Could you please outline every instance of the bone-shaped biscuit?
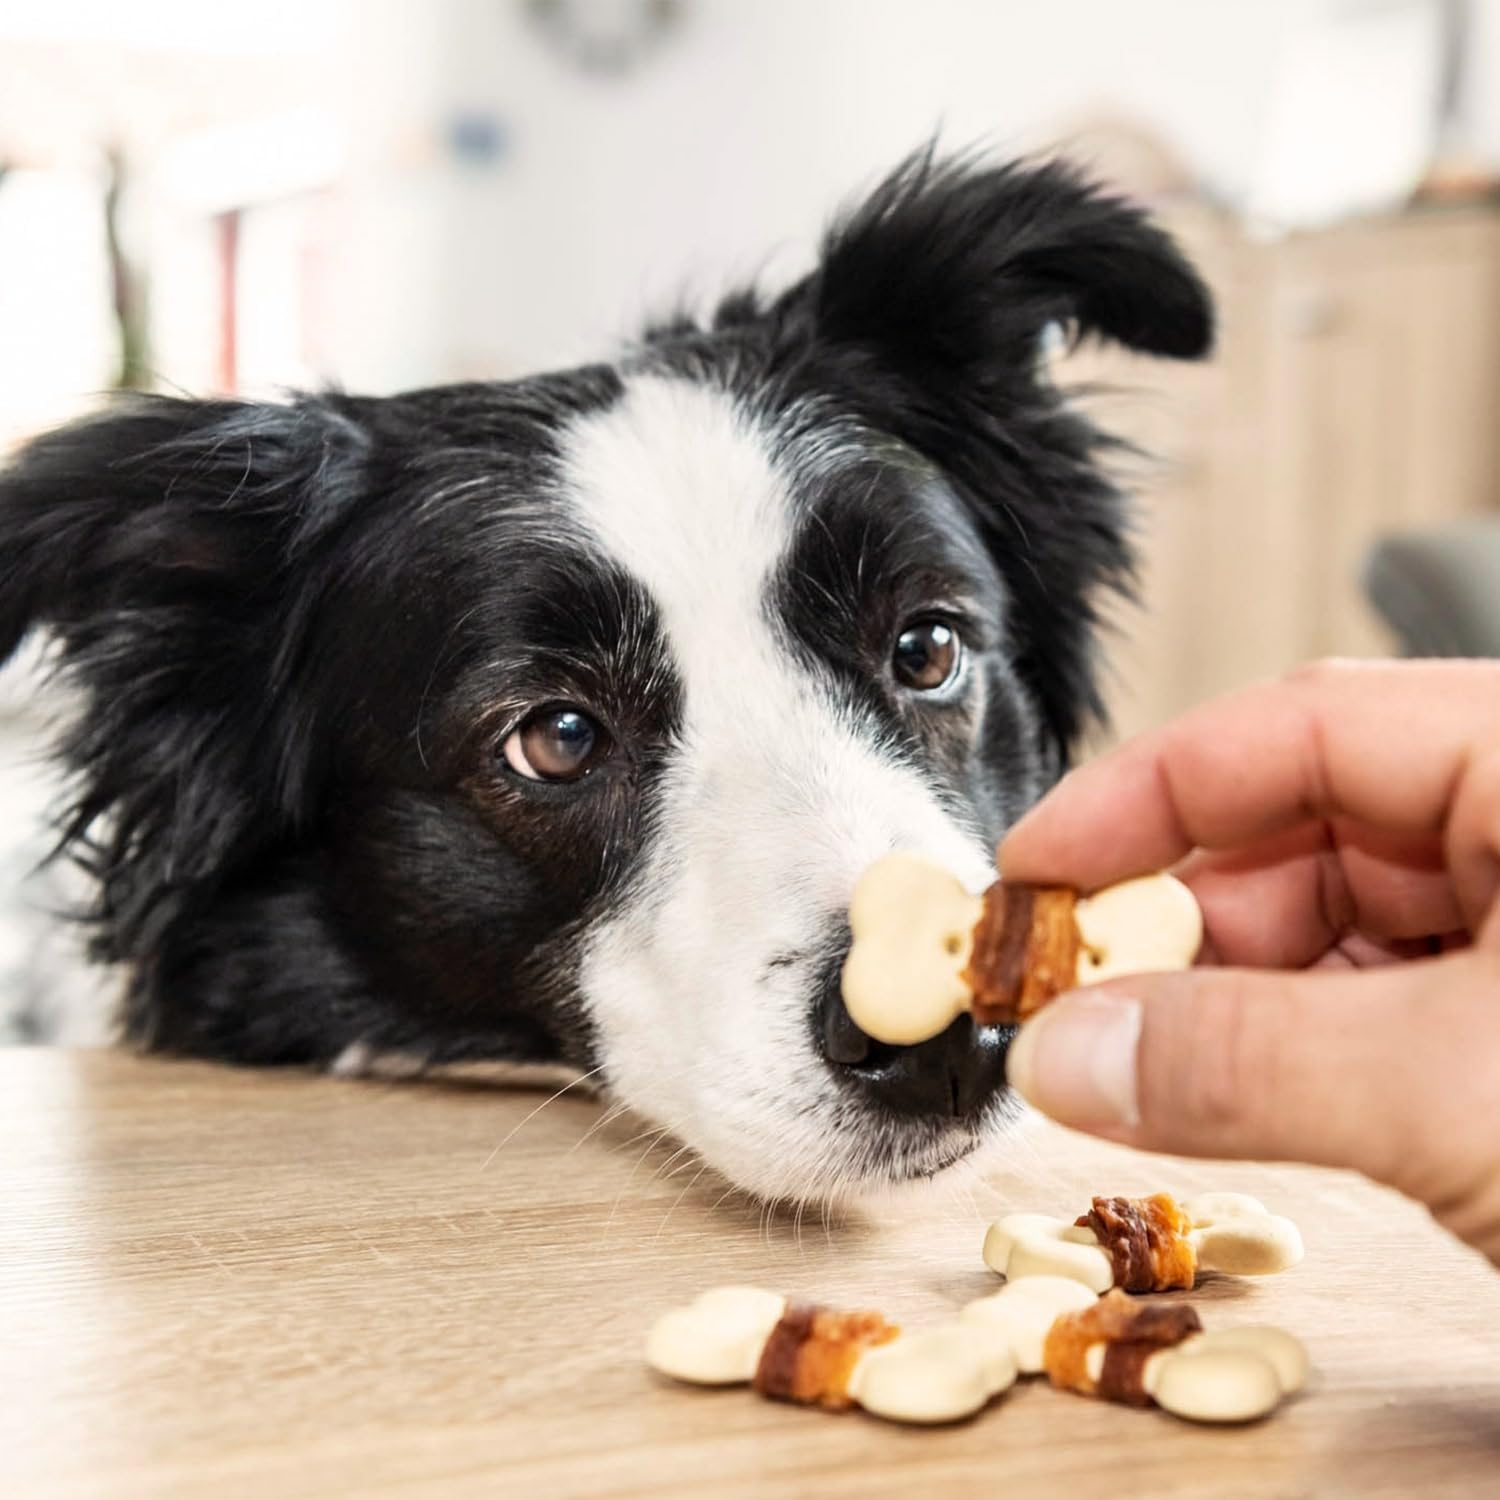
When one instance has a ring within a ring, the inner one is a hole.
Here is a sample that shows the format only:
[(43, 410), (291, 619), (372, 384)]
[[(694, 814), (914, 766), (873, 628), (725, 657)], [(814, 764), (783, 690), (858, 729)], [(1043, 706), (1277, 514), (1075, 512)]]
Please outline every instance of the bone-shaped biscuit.
[(1114, 1286), (1113, 1262), (1091, 1230), (1079, 1230), (1070, 1221), (1038, 1213), (1018, 1213), (1005, 1216), (988, 1226), (981, 1252), (986, 1265), (1012, 1282), (1029, 1276), (1057, 1276), (1076, 1281), (1098, 1296)]
[(1202, 917), (1192, 893), (1170, 874), (1144, 875), (1082, 898), (1070, 889), (996, 882), (980, 896), (971, 895), (949, 871), (910, 855), (896, 853), (874, 863), (857, 882), (849, 912), (853, 942), (842, 972), (842, 993), (850, 1016), (865, 1034), (890, 1045), (912, 1045), (937, 1034), (967, 1010), (982, 1024), (1023, 1021), (1064, 990), (1125, 974), (1182, 969), (1194, 960), (1202, 940)]
[(653, 1326), (647, 1338), (646, 1359), (653, 1368), (675, 1379), (695, 1384), (718, 1385), (743, 1383), (752, 1380), (766, 1342), (786, 1310), (786, 1299), (775, 1293), (747, 1286), (723, 1286), (707, 1290), (690, 1303), (666, 1312)]
[(1072, 1222), (1035, 1213), (1010, 1214), (990, 1225), (982, 1251), (986, 1264), (1009, 1280), (1042, 1275), (1067, 1277), (1100, 1294), (1115, 1286), (1131, 1292), (1191, 1289), (1200, 1270), (1254, 1276), (1275, 1274), (1299, 1263), (1304, 1253), (1300, 1232), (1292, 1221), (1269, 1212), (1257, 1199), (1234, 1193), (1208, 1193), (1177, 1203), (1166, 1193), (1143, 1199), (1095, 1197), (1089, 1213)]
[(1008, 1341), (1021, 1374), (1036, 1374), (1042, 1372), (1044, 1340), (1054, 1321), (1064, 1313), (1081, 1311), (1096, 1302), (1096, 1293), (1077, 1279), (1048, 1274), (1036, 1274), (1007, 1282), (999, 1291), (966, 1304), (960, 1312), (960, 1322), (983, 1325)]
[(1254, 1276), (1274, 1274), (1298, 1264), (1305, 1254), (1301, 1234), (1293, 1220), (1269, 1212), (1261, 1202), (1248, 1195), (1216, 1191), (1185, 1199), (1181, 1206), (1192, 1225), (1192, 1238), (1201, 1268), (1233, 1275)]
[[(1181, 1355), (1192, 1357), (1210, 1354), (1249, 1353), (1267, 1362), (1274, 1371), (1283, 1394), (1293, 1394), (1303, 1389), (1310, 1375), (1310, 1362), (1307, 1350), (1300, 1340), (1285, 1330), (1271, 1325), (1242, 1325), (1237, 1327), (1210, 1330), (1179, 1345), (1177, 1351)], [(1147, 1373), (1148, 1388), (1154, 1397), (1159, 1381), (1160, 1367)]]
[(1007, 1337), (991, 1335), (981, 1324), (959, 1321), (904, 1334), (865, 1355), (855, 1366), (849, 1380), (849, 1394), (865, 1410), (893, 1421), (926, 1424), (950, 1422), (973, 1415), (1017, 1380), (1018, 1364)]

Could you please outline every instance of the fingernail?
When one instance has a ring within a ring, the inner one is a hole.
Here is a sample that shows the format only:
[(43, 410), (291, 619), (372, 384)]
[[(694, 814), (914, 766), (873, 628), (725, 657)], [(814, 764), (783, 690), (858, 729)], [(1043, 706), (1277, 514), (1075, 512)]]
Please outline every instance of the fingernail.
[(1140, 1122), (1137, 1095), (1137, 1054), (1142, 1022), (1142, 1005), (1137, 999), (1111, 994), (1076, 993), (1060, 998), (1022, 1028), (1010, 1047), (1007, 1059), (1008, 1081), (1030, 1104), (1062, 1123), (1083, 1128), (1114, 1126), (1136, 1127)]

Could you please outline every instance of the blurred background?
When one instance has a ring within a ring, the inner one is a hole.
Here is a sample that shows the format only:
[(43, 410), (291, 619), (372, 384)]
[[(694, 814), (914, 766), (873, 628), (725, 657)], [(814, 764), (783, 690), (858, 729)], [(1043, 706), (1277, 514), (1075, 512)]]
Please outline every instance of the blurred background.
[[(599, 353), (667, 302), (705, 301), (728, 280), (799, 273), (829, 211), (931, 135), (1005, 154), (1064, 148), (1173, 225), (1199, 259), (1221, 300), (1223, 341), (1211, 366), (1181, 371), (1083, 350), (1062, 371), (1099, 417), (1141, 444), (1146, 610), (1122, 618), (1112, 675), (1116, 734), (1147, 726), (1201, 698), (1323, 653), (1500, 652), (1500, 546), (1494, 541), (1500, 365), (1500, 4), (1490, 0), (567, 0), (259, 0), (253, 8), (158, 0), (0, 0), (0, 452), (122, 387), (260, 395), (331, 382), (371, 393), (454, 379), (499, 378)], [(48, 785), (35, 764), (44, 709), (27, 662), (0, 676), (0, 1037), (56, 1034), (47, 996), (62, 937), (36, 914), (64, 898), (58, 875), (34, 876)]]

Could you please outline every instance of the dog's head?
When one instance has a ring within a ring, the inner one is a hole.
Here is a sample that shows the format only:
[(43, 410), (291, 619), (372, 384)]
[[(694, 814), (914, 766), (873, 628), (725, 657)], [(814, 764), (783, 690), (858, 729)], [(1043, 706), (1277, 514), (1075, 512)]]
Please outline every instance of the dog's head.
[(559, 1059), (589, 1069), (740, 1185), (804, 1197), (933, 1172), (965, 1153), (1003, 1116), (1002, 1036), (963, 1021), (918, 1049), (879, 1048), (853, 1028), (836, 994), (848, 897), (862, 867), (895, 847), (924, 852), (984, 885), (998, 834), (1052, 779), (1097, 703), (1092, 653), (1101, 594), (1129, 579), (1122, 501), (1096, 464), (1101, 440), (1049, 386), (1039, 354), (1046, 330), (1065, 325), (1164, 356), (1198, 357), (1211, 337), (1206, 292), (1167, 237), (1059, 167), (980, 169), (921, 159), (907, 165), (829, 234), (815, 272), (778, 297), (734, 296), (707, 327), (686, 318), (658, 328), (619, 362), (510, 384), (460, 386), (382, 400), (324, 396), (281, 405), (141, 399), (34, 444), (0, 479), (0, 656), (45, 624), (81, 706), (62, 751), (77, 781), (66, 837), (99, 878), (99, 951), (132, 967), (125, 1023), (146, 1044), (241, 1061), (333, 1061), (355, 1047), (431, 1058)]

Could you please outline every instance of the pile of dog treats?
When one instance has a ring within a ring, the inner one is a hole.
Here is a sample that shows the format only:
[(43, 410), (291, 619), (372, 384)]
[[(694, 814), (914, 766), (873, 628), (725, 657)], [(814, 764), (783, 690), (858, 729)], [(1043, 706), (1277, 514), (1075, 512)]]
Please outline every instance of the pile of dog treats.
[(933, 1425), (971, 1417), (1023, 1376), (1043, 1375), (1058, 1389), (1137, 1406), (1153, 1405), (1196, 1423), (1242, 1423), (1265, 1417), (1306, 1382), (1309, 1365), (1303, 1344), (1284, 1329), (1264, 1326), (1204, 1330), (1196, 1309), (1185, 1303), (1148, 1300), (1133, 1294), (1192, 1289), (1201, 1269), (1239, 1275), (1270, 1275), (1298, 1263), (1303, 1250), (1297, 1227), (1244, 1194), (1212, 1193), (1178, 1202), (1164, 1193), (1149, 1198), (1095, 1197), (1088, 1212), (1071, 1222), (1036, 1214), (1014, 1214), (990, 1226), (982, 1250), (987, 1264), (1007, 1279), (1000, 1291), (967, 1304), (951, 1322), (914, 1330), (899, 1328), (874, 1311), (839, 1311), (747, 1287), (719, 1287), (664, 1315), (650, 1331), (645, 1357), (654, 1370), (677, 1380), (702, 1385), (750, 1384), (760, 1395), (840, 1411), (856, 1406), (892, 1421)]
[[(1136, 1294), (1192, 1289), (1201, 1270), (1256, 1276), (1283, 1271), (1303, 1258), (1297, 1227), (1245, 1194), (1212, 1193), (1189, 1199), (1095, 1197), (1086, 1213), (1071, 1221), (1035, 1214), (1013, 1214), (990, 1226), (983, 1248), (985, 1263), (1007, 1280), (1000, 1291), (970, 1303), (948, 1324), (907, 1332), (873, 1311), (838, 1311), (743, 1287), (721, 1287), (662, 1317), (648, 1337), (647, 1362), (668, 1377), (699, 1384), (749, 1383), (764, 1396), (839, 1410), (855, 1406), (895, 1421), (936, 1424), (972, 1416), (1022, 1376), (1043, 1374), (1058, 1389), (1137, 1406), (1153, 1405), (1193, 1422), (1238, 1423), (1265, 1417), (1307, 1380), (1308, 1360), (1301, 1342), (1281, 1329), (1266, 1326), (1206, 1330), (1190, 1305), (1139, 1300)], [(854, 941), (841, 978), (848, 1014), (866, 1034), (891, 1045), (911, 1045), (939, 1033), (967, 1011), (978, 1025), (1023, 1023), (1067, 989), (1125, 974), (1186, 967), (1198, 953), (1204, 927), (1193, 893), (1168, 873), (1144, 876), (1086, 896), (1067, 888), (997, 883), (973, 896), (949, 871), (899, 853), (871, 865), (855, 890), (849, 918)]]

